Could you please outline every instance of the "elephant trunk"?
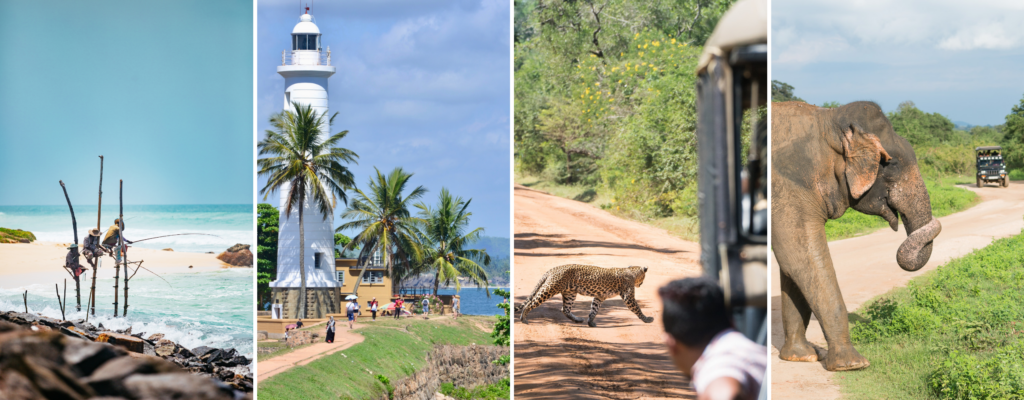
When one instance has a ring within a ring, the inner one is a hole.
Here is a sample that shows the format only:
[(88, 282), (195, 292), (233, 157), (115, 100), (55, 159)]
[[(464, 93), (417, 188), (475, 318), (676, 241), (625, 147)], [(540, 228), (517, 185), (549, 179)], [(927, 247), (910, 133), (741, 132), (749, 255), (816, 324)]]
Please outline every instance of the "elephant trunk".
[(902, 269), (913, 272), (918, 270), (924, 266), (929, 260), (932, 250), (934, 238), (941, 232), (941, 225), (937, 219), (933, 218), (929, 222), (922, 227), (908, 234), (908, 237), (899, 248), (897, 254), (897, 262)]
[(891, 200), (895, 209), (899, 211), (900, 216), (905, 226), (908, 236), (899, 248), (897, 254), (897, 262), (902, 269), (913, 272), (922, 268), (928, 261), (932, 251), (933, 241), (941, 231), (941, 223), (931, 215), (930, 197), (915, 165), (913, 170), (909, 173), (903, 185), (899, 185), (900, 189), (890, 191)]

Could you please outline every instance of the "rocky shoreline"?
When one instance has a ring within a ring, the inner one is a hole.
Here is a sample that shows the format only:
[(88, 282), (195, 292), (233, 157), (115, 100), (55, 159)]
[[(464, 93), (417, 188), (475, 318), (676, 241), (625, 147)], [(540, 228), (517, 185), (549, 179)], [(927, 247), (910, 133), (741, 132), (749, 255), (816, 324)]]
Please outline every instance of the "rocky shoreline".
[(252, 360), (239, 354), (235, 349), (221, 349), (202, 346), (189, 350), (155, 333), (146, 338), (129, 331), (113, 331), (81, 320), (65, 321), (30, 313), (0, 312), (0, 393), (5, 393), (7, 399), (59, 398), (84, 399), (99, 396), (129, 399), (154, 398), (235, 399), (252, 398), (253, 385)]

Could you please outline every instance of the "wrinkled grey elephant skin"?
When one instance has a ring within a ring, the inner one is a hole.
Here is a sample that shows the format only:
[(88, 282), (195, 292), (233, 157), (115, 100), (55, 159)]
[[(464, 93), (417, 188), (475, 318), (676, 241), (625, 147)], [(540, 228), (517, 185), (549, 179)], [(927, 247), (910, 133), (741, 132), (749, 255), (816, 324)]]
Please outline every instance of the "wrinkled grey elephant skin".
[(780, 349), (780, 358), (791, 361), (817, 362), (819, 358), (805, 336), (812, 311), (820, 323), (829, 348), (824, 364), (829, 371), (853, 370), (867, 367), (870, 363), (853, 348), (849, 332), (848, 313), (840, 291), (827, 243), (824, 226), (827, 220), (839, 218), (850, 208), (886, 219), (893, 230), (897, 230), (899, 219), (904, 223), (908, 236), (897, 252), (897, 263), (903, 270), (916, 271), (926, 264), (931, 254), (933, 240), (941, 230), (941, 224), (932, 216), (929, 196), (919, 172), (913, 148), (905, 139), (897, 135), (879, 106), (870, 102), (857, 102), (833, 109), (821, 108), (801, 102), (786, 102), (772, 104), (772, 246), (780, 267), (781, 309), (786, 342)]

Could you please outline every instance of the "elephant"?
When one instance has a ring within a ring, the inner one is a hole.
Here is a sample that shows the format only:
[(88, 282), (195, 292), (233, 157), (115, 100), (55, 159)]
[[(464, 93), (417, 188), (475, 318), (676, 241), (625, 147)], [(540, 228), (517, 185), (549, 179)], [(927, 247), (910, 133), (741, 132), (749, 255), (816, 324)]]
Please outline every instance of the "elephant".
[(895, 133), (890, 122), (878, 105), (872, 102), (855, 102), (836, 108), (821, 108), (801, 102), (772, 103), (771, 170), (771, 244), (780, 268), (781, 304), (785, 343), (780, 349), (780, 358), (789, 361), (817, 362), (819, 357), (806, 338), (806, 330), (812, 311), (819, 321), (828, 345), (825, 367), (830, 371), (856, 370), (869, 366), (869, 361), (856, 351), (850, 339), (848, 313), (840, 291), (828, 246), (824, 226), (827, 220), (840, 218), (848, 208), (884, 218), (896, 232), (899, 220), (903, 220), (908, 236), (896, 253), (898, 265), (906, 271), (916, 271), (926, 264), (931, 255), (933, 241), (941, 230), (941, 224), (932, 215), (929, 195), (919, 171), (915, 154), (909, 142)]

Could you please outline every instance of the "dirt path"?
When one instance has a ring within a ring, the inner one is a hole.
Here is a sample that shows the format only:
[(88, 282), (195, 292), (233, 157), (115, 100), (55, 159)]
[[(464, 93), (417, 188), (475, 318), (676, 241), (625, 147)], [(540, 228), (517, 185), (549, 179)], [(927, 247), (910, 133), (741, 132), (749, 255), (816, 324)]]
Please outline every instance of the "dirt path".
[[(841, 290), (848, 310), (854, 312), (867, 301), (896, 287), (903, 286), (911, 279), (932, 270), (952, 259), (986, 246), (996, 239), (1019, 234), (1024, 225), (1024, 181), (1013, 181), (1007, 189), (990, 185), (980, 189), (970, 185), (960, 185), (979, 194), (982, 202), (966, 211), (940, 218), (942, 231), (935, 241), (932, 256), (924, 268), (912, 273), (899, 269), (894, 255), (906, 235), (901, 224), (899, 233), (884, 229), (865, 236), (830, 242), (829, 247)], [(773, 278), (772, 301), (772, 343), (771, 372), (773, 398), (814, 399), (832, 399), (840, 397), (839, 387), (832, 381), (832, 373), (825, 370), (822, 363), (802, 363), (782, 361), (778, 357), (778, 349), (784, 342), (783, 330), (779, 306), (780, 289), (778, 280)], [(807, 330), (808, 340), (819, 347), (820, 358), (824, 358), (826, 343), (819, 324), (812, 318)], [(779, 271), (773, 255), (771, 276), (778, 277)]]
[[(514, 323), (515, 359), (515, 398), (665, 398), (694, 397), (689, 384), (674, 367), (663, 346), (660, 305), (656, 293), (658, 288), (671, 280), (700, 274), (699, 245), (670, 236), (666, 231), (619, 218), (587, 204), (553, 196), (517, 184), (514, 189), (515, 217), (515, 304), (521, 304), (544, 272), (555, 266), (571, 263), (593, 264), (605, 267), (649, 266), (644, 284), (637, 291), (637, 299), (645, 314), (655, 318), (655, 323), (645, 324), (626, 308), (619, 297), (604, 302), (595, 328), (573, 323), (561, 313), (561, 296), (555, 296), (530, 313), (527, 324)], [(588, 315), (591, 298), (579, 296), (573, 309), (576, 315)]]
[[(275, 375), (296, 366), (305, 365), (319, 358), (348, 348), (363, 341), (363, 336), (350, 331), (344, 321), (338, 321), (334, 343), (327, 343), (323, 342), (326, 332), (326, 324), (319, 330), (320, 336), (318, 342), (303, 348), (266, 360), (257, 362), (258, 374), (258, 381), (263, 382)], [(361, 324), (356, 324), (354, 328), (359, 328)]]

